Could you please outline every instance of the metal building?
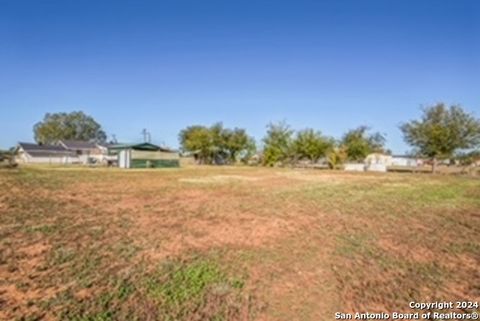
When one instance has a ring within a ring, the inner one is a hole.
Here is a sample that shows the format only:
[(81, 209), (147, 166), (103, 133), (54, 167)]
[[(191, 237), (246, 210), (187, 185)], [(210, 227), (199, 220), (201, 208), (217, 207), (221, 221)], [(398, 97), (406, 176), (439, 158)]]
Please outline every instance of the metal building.
[(118, 157), (118, 166), (121, 168), (165, 168), (180, 167), (179, 156), (177, 152), (149, 143), (140, 143), (142, 144), (121, 145), (117, 145), (109, 148), (110, 151), (117, 153)]

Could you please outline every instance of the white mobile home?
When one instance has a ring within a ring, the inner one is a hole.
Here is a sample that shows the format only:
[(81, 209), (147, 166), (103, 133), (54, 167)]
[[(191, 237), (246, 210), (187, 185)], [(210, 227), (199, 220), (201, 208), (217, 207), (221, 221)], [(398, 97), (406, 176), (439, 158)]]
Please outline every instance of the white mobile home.
[(394, 155), (392, 158), (390, 166), (409, 167), (416, 167), (422, 165), (422, 162), (416, 158), (408, 156), (400, 155)]

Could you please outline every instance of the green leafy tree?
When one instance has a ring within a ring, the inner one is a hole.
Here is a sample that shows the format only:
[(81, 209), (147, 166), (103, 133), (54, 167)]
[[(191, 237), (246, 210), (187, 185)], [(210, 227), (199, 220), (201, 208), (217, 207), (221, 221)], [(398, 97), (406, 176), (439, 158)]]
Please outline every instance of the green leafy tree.
[(437, 160), (439, 159), (452, 157), (456, 150), (465, 149), (471, 149), (477, 147), (480, 143), (480, 120), (475, 118), (473, 115), (466, 112), (458, 105), (453, 105), (449, 107), (442, 103), (437, 104), (423, 109), (423, 114), (420, 120), (413, 120), (403, 124), (399, 127), (403, 133), (406, 142), (418, 150), (419, 154), (428, 157), (432, 160), (432, 172), (436, 171)]
[(342, 137), (341, 144), (346, 150), (348, 160), (355, 161), (362, 161), (370, 154), (374, 152), (384, 152), (385, 137), (381, 133), (376, 133), (368, 134), (369, 128), (366, 126), (361, 126), (357, 128), (349, 131)]
[(208, 127), (202, 126), (190, 126), (180, 132), (179, 137), (180, 142), (183, 151), (195, 153), (198, 155), (199, 159), (198, 159), (201, 164), (208, 164), (212, 162), (214, 152), (213, 147), (213, 140), (212, 135)]
[(462, 166), (469, 166), (480, 159), (480, 150), (471, 150), (473, 151), (463, 152), (459, 152), (459, 153), (455, 155), (455, 159), (457, 159)]
[(294, 132), (285, 122), (281, 122), (276, 124), (270, 123), (267, 127), (267, 133), (263, 140), (264, 145), (263, 160), (264, 165), (269, 166), (274, 166), (278, 164), (284, 164), (289, 161), (292, 157), (293, 153), (293, 141), (292, 136)]
[(331, 149), (327, 156), (328, 167), (329, 165), (330, 169), (338, 169), (346, 160), (348, 156), (347, 154), (347, 150), (343, 147), (336, 147), (332, 149)]
[(327, 152), (333, 148), (334, 144), (334, 140), (328, 137), (323, 136), (320, 131), (315, 131), (312, 129), (305, 129), (305, 130), (298, 132), (294, 141), (293, 146), (295, 154), (295, 158), (305, 158), (315, 163), (322, 157), (326, 156)]
[(238, 153), (238, 158), (242, 163), (247, 164), (250, 160), (256, 153), (257, 152), (257, 148), (255, 140), (253, 137), (249, 136), (244, 149)]
[(86, 141), (105, 142), (106, 138), (106, 134), (99, 123), (92, 117), (87, 115), (80, 111), (68, 113), (47, 113), (42, 121), (34, 125), (34, 132), (35, 140), (40, 144), (49, 144), (54, 143), (59, 140), (79, 140)]
[(255, 142), (253, 138), (248, 135), (245, 129), (238, 128), (234, 128), (232, 131), (228, 129), (224, 131), (223, 136), (223, 149), (227, 152), (230, 162), (234, 163), (239, 159), (243, 161), (247, 160), (250, 156), (254, 154), (256, 150)]
[(222, 123), (216, 123), (210, 127), (200, 126), (192, 126), (185, 129), (180, 132), (179, 139), (183, 150), (189, 152), (193, 152), (198, 155), (200, 163), (205, 164), (209, 164), (222, 161), (224, 162), (235, 163), (240, 158), (247, 157), (255, 151), (255, 143), (253, 138), (249, 137), (246, 130), (237, 128), (233, 129), (224, 128)]

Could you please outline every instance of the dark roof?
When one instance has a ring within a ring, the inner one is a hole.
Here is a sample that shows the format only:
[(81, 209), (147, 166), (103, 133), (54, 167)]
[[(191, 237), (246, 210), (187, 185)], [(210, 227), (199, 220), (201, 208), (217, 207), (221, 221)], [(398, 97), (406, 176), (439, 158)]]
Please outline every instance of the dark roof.
[(115, 150), (130, 149), (138, 150), (151, 151), (174, 152), (176, 152), (172, 150), (164, 147), (162, 147), (149, 143), (142, 143), (138, 144), (120, 144), (114, 145), (108, 148)]
[(119, 144), (105, 143), (97, 143), (96, 145), (101, 147), (106, 148), (108, 149), (118, 145)]
[(50, 145), (40, 145), (31, 143), (27, 143), (19, 142), (18, 147), (22, 148), (25, 152), (32, 156), (39, 157), (55, 157), (72, 156), (76, 154), (66, 149), (62, 146)]
[(30, 156), (37, 157), (67, 157), (65, 156), (72, 157), (76, 157), (76, 154), (73, 152), (65, 150), (65, 151), (56, 152), (48, 151), (26, 151)]
[(26, 143), (20, 142), (18, 145), (23, 149), (26, 151), (50, 151), (54, 152), (56, 151), (58, 152), (67, 151), (63, 146), (51, 145), (42, 145), (31, 143)]
[(95, 149), (97, 148), (97, 145), (95, 143), (86, 141), (70, 140), (61, 140), (60, 143), (64, 145), (67, 149), (75, 150), (79, 150), (86, 149), (86, 150)]

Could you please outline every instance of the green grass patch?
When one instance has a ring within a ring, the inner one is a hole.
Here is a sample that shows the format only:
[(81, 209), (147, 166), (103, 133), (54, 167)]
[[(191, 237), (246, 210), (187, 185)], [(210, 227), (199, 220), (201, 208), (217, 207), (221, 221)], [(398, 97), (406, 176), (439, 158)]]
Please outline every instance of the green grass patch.
[(45, 225), (31, 226), (27, 226), (25, 227), (25, 231), (28, 233), (41, 233), (46, 235), (50, 235), (61, 229), (58, 225), (55, 225), (51, 224), (53, 225)]
[(226, 272), (217, 261), (203, 257), (195, 257), (188, 260), (169, 261), (162, 263), (154, 272), (148, 272), (144, 266), (140, 266), (124, 275), (113, 275), (106, 280), (100, 281), (104, 290), (87, 299), (80, 300), (74, 296), (72, 290), (67, 290), (45, 304), (50, 308), (61, 307), (58, 316), (60, 320), (94, 321), (127, 320), (162, 320), (169, 321), (206, 320), (219, 321), (236, 320), (240, 319), (240, 311), (244, 311), (246, 304), (252, 304), (251, 300), (247, 301), (245, 294), (245, 279), (234, 276)]
[[(237, 312), (235, 302), (232, 298), (237, 298), (244, 285), (244, 281), (238, 278), (230, 277), (223, 271), (218, 264), (212, 261), (204, 259), (194, 259), (193, 261), (187, 262), (169, 262), (162, 265), (156, 273), (147, 279), (146, 284), (149, 296), (156, 301), (162, 314), (164, 320), (170, 320), (189, 319), (194, 315), (201, 315), (210, 320), (227, 320), (230, 314)], [(231, 302), (234, 304), (227, 304)]]
[(55, 265), (59, 265), (67, 263), (75, 259), (76, 255), (76, 253), (74, 249), (63, 247), (59, 247), (52, 252), (50, 258), (50, 265), (55, 266)]
[(336, 254), (349, 258), (353, 258), (359, 255), (367, 258), (371, 258), (375, 257), (378, 250), (372, 243), (373, 238), (371, 234), (361, 234), (357, 233), (355, 234), (347, 234), (341, 235), (337, 237), (337, 241)]

